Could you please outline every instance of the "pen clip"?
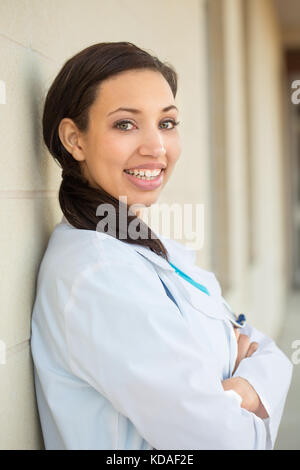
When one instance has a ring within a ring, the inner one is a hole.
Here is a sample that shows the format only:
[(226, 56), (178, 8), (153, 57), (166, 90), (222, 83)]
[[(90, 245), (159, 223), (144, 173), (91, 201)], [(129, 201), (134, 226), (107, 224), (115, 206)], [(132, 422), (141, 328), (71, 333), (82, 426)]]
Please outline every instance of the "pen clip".
[(243, 314), (236, 315), (229, 306), (229, 305), (223, 298), (223, 304), (227, 310), (228, 312), (228, 317), (229, 319), (233, 324), (235, 326), (238, 328), (243, 328), (246, 324), (246, 316)]

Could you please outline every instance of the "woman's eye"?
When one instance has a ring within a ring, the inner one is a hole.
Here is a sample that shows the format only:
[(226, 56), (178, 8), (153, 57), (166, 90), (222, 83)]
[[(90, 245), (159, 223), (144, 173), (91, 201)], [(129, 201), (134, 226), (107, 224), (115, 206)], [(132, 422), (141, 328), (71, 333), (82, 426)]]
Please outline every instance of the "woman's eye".
[[(134, 125), (131, 121), (125, 120), (123, 120), (118, 122), (113, 126), (123, 131), (127, 131), (132, 129), (127, 127), (129, 125)], [(163, 126), (162, 128), (166, 130), (170, 130), (175, 128), (179, 123), (179, 121), (177, 121), (177, 122), (172, 119), (171, 119), (164, 121), (160, 124), (162, 125), (166, 125), (165, 127)], [(170, 124), (171, 124), (171, 126), (167, 126)]]
[(132, 122), (123, 120), (124, 121), (120, 121), (116, 123), (114, 127), (115, 127), (123, 131), (127, 131), (129, 129), (125, 127), (129, 124), (133, 125), (133, 123)]
[(163, 128), (167, 130), (175, 128), (179, 123), (179, 121), (177, 121), (177, 122), (172, 119), (171, 120), (167, 120), (161, 123), (164, 124), (172, 124), (172, 126), (170, 127), (165, 127)]

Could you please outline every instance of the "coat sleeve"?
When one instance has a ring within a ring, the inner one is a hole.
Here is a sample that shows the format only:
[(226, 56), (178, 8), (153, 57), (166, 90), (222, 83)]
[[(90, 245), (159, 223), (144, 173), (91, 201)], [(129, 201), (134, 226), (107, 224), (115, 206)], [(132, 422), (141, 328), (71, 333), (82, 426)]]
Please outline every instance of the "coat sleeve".
[(207, 357), (175, 304), (166, 296), (160, 281), (152, 269), (145, 268), (144, 264), (127, 264), (120, 260), (119, 264), (100, 264), (91, 265), (80, 273), (73, 283), (70, 297), (64, 311), (64, 316), (69, 363), (72, 372), (107, 398), (117, 410), (130, 420), (144, 439), (156, 449), (265, 449), (267, 435), (265, 425), (261, 419), (240, 407), (236, 395), (224, 391), (213, 360)]
[(266, 426), (267, 434), (267, 449), (273, 449), (275, 442), (286, 399), (292, 376), (293, 365), (286, 355), (281, 351), (273, 340), (249, 325), (245, 325), (245, 327), (241, 329), (241, 333), (249, 336), (251, 342), (256, 341), (259, 345), (257, 351), (249, 358), (244, 358), (240, 363), (233, 375), (235, 377), (239, 376), (245, 378), (253, 387), (259, 396), (270, 418), (263, 420)]
[[(249, 358), (244, 358), (240, 363), (233, 376), (245, 378), (253, 387), (259, 396), (269, 416), (268, 418), (263, 420), (267, 432), (266, 445), (265, 450), (273, 449), (277, 435), (286, 399), (292, 378), (293, 364), (288, 358), (279, 348), (273, 340), (247, 323), (244, 328), (241, 328), (240, 332), (249, 336), (251, 342), (256, 341), (259, 345), (258, 350)], [(222, 288), (217, 278), (213, 272), (205, 272), (206, 275), (210, 275), (212, 282), (211, 287), (214, 294), (222, 300), (226, 300), (222, 297)], [(200, 281), (204, 271), (194, 264), (191, 269), (193, 269), (192, 274), (194, 278), (198, 277)]]

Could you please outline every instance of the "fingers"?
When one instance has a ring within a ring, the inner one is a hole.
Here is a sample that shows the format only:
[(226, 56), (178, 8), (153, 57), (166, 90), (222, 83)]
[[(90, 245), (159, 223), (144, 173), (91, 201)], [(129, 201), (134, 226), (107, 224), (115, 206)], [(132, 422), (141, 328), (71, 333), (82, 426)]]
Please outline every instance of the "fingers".
[(245, 357), (249, 357), (257, 350), (259, 345), (258, 344), (257, 342), (252, 342), (250, 345)]
[(240, 334), (238, 340), (238, 348), (237, 361), (240, 362), (246, 355), (250, 345), (250, 340), (248, 336), (244, 334)]
[(236, 327), (234, 327), (234, 332), (236, 337), (237, 343), (237, 354), (235, 366), (233, 372), (234, 373), (237, 368), (239, 364), (244, 358), (248, 358), (251, 357), (254, 352), (258, 349), (259, 345), (257, 342), (250, 342), (250, 339), (248, 335), (242, 334), (240, 333), (240, 329)]

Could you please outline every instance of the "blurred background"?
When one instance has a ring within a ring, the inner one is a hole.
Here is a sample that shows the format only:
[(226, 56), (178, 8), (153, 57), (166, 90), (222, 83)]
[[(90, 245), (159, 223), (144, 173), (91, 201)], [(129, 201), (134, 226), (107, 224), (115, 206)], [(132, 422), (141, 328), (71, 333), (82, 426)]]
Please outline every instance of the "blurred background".
[(300, 352), (300, 306), (300, 103), (300, 24), (300, 0), (129, 0), (0, 0), (0, 132), (1, 144), (0, 205), (2, 229), (0, 235), (1, 259), (1, 284), (0, 345), (5, 349), (0, 360), (0, 449), (43, 449), (43, 442), (36, 405), (30, 349), (30, 323), (37, 271), (51, 232), (62, 216), (57, 197), (62, 173), (43, 146), (41, 127), (42, 108), (46, 92), (63, 63), (72, 55), (91, 44), (104, 41), (130, 41), (172, 64), (178, 72), (179, 87), (176, 99), (179, 109), (182, 155), (158, 203), (203, 203), (205, 208), (205, 239), (203, 248), (197, 252), (197, 265), (215, 273), (221, 284), (224, 296), (235, 310), (246, 313), (249, 323), (273, 338), (294, 364), (294, 373), (275, 448), (280, 449), (300, 449)]

